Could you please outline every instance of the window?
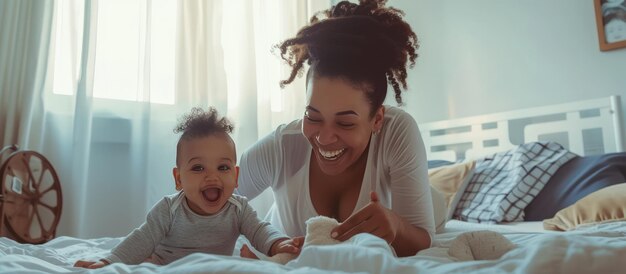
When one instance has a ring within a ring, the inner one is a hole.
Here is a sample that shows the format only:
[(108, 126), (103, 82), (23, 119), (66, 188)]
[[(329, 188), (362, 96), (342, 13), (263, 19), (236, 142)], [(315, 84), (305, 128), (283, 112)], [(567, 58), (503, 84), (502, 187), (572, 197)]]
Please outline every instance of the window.
[[(92, 2), (97, 6), (97, 15), (92, 17), (95, 46), (93, 72), (93, 97), (99, 98), (167, 104), (174, 104), (175, 98), (174, 94), (176, 23), (177, 6), (176, 1), (158, 0), (144, 1), (108, 0)], [(82, 43), (84, 7), (82, 1), (58, 1), (55, 16), (56, 31), (54, 40), (54, 60), (53, 94), (73, 95), (76, 89), (80, 68), (80, 58)]]

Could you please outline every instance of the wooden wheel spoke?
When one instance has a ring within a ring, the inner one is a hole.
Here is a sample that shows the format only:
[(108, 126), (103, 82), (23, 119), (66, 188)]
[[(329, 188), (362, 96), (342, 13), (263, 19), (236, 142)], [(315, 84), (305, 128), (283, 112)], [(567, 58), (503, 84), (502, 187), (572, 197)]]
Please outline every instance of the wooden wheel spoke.
[(36, 194), (38, 191), (38, 185), (36, 181), (35, 183), (34, 176), (30, 168), (30, 166), (28, 162), (27, 163), (26, 158), (22, 158), (23, 161), (25, 166), (27, 167), (26, 169), (28, 173), (29, 177), (28, 182), (29, 183), (33, 182), (31, 183), (36, 187), (34, 187)]
[(54, 206), (54, 207), (50, 205), (44, 203), (40, 201), (38, 201), (38, 205), (39, 204), (49, 209), (53, 212), (55, 211), (53, 210), (55, 210), (57, 206)]
[[(29, 226), (24, 228), (27, 229), (28, 229), (32, 223), (33, 220), (35, 216), (36, 212), (36, 208), (32, 207), (32, 211), (30, 212), (30, 216), (27, 218), (28, 222), (27, 224)], [(30, 206), (26, 206), (27, 209)]]
[(54, 185), (53, 183), (50, 187), (43, 191), (39, 193), (40, 196), (44, 196), (43, 195), (51, 190), (55, 189), (54, 186)]
[(38, 189), (42, 182), (44, 174), (47, 169), (44, 169), (42, 166), (42, 171), (40, 172), (38, 180), (34, 183), (36, 183), (36, 187), (34, 188)]
[[(35, 214), (37, 217), (38, 222), (39, 224), (40, 230), (42, 233), (42, 235), (45, 230), (46, 232), (46, 230), (43, 225), (43, 222), (40, 215), (38, 210), (36, 208), (32, 209), (34, 210)], [(31, 220), (31, 224), (32, 226), (32, 222)]]

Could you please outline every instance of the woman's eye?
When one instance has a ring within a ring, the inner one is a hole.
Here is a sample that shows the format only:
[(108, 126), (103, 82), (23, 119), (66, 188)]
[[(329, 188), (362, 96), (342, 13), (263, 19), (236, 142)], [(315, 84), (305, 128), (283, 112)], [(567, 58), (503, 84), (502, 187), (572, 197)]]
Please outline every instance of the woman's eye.
[(356, 124), (352, 123), (336, 123), (341, 127), (348, 128), (353, 126)]
[(204, 169), (204, 167), (199, 165), (196, 165), (192, 166), (191, 170), (194, 171), (203, 171)]
[(319, 119), (314, 119), (308, 116), (305, 116), (306, 119), (311, 122), (317, 123), (323, 121)]
[(321, 119), (317, 119), (310, 116), (310, 112), (308, 110), (304, 112), (304, 116), (306, 120), (314, 123), (320, 122), (322, 121)]
[(230, 170), (230, 166), (224, 165), (220, 165), (218, 168), (218, 170), (222, 171), (226, 171)]

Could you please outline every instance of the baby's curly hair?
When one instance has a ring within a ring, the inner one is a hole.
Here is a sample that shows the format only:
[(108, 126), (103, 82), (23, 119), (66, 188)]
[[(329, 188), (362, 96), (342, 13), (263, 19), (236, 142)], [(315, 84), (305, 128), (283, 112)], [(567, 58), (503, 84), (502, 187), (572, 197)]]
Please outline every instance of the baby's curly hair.
[[(304, 62), (310, 65), (316, 76), (341, 77), (360, 87), (365, 88), (367, 96), (373, 108), (372, 113), (382, 104), (386, 96), (387, 88), (387, 82), (394, 88), (396, 102), (402, 106), (401, 90), (407, 88), (407, 61), (412, 69), (417, 57), (418, 39), (408, 23), (403, 20), (404, 13), (400, 10), (390, 7), (385, 7), (387, 0), (360, 0), (358, 4), (342, 1), (328, 10), (322, 11), (313, 16), (309, 25), (302, 28), (295, 37), (288, 39), (275, 47), (280, 49), (281, 58), (293, 68), (289, 78), (280, 82), (281, 88), (290, 83), (298, 76), (301, 76)], [(309, 70), (307, 77), (311, 74)]]
[(182, 133), (177, 144), (176, 164), (179, 164), (178, 154), (179, 156), (182, 141), (188, 140), (201, 137), (205, 137), (210, 135), (223, 133), (227, 135), (231, 134), (235, 126), (225, 117), (220, 117), (217, 111), (214, 107), (209, 107), (208, 112), (199, 107), (195, 107), (187, 114), (183, 115), (174, 129), (174, 133)]

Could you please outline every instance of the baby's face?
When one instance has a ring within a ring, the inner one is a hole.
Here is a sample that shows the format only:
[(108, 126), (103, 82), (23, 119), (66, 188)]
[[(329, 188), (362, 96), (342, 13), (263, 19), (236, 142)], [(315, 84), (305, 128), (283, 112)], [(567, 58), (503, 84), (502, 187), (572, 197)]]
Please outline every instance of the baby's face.
[(230, 137), (225, 134), (220, 133), (184, 141), (181, 145), (179, 159), (179, 166), (175, 171), (176, 186), (184, 191), (190, 208), (196, 213), (202, 215), (210, 215), (219, 212), (223, 207), (237, 186), (238, 168), (236, 165), (236, 156), (234, 143)]

